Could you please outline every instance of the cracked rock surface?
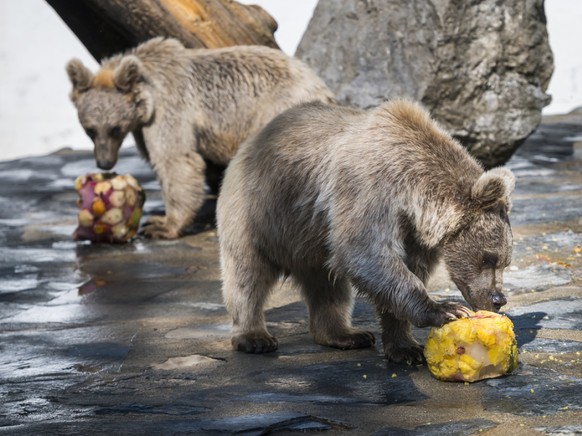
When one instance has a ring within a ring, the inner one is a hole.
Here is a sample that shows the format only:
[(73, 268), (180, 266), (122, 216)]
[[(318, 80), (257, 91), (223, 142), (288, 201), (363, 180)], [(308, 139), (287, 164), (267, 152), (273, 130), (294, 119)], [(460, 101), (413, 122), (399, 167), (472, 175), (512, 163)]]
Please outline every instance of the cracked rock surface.
[[(279, 285), (269, 303), (266, 320), (281, 344), (276, 354), (248, 355), (231, 351), (229, 337), (230, 320), (221, 299), (217, 238), (212, 223), (212, 198), (202, 219), (194, 225), (192, 234), (175, 241), (153, 241), (140, 238), (125, 245), (95, 245), (71, 241), (76, 222), (74, 177), (95, 169), (90, 153), (65, 151), (53, 155), (0, 163), (0, 433), (14, 435), (47, 434), (288, 434), (294, 432), (340, 434), (408, 435), (423, 434), (581, 434), (582, 423), (582, 117), (548, 118), (509, 163), (519, 179), (513, 198), (514, 258), (506, 273), (509, 303), (505, 310), (514, 323), (520, 353), (518, 370), (510, 376), (471, 384), (445, 383), (433, 379), (424, 365), (411, 367), (387, 363), (382, 356), (378, 323), (368, 302), (358, 298), (354, 311), (354, 325), (374, 331), (378, 340), (375, 349), (341, 351), (316, 345), (309, 336), (306, 308), (290, 284)], [(117, 173), (132, 173), (147, 191), (145, 216), (162, 211), (159, 188), (147, 166), (130, 149), (123, 152)], [(441, 269), (430, 283), (433, 298), (462, 299)], [(415, 335), (424, 342), (427, 329), (415, 329)]]

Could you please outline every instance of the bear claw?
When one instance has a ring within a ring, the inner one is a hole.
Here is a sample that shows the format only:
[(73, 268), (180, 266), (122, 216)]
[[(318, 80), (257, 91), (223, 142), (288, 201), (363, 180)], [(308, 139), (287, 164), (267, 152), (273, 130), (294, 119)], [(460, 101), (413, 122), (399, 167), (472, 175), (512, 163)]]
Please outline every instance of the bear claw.
[(425, 327), (429, 326), (434, 327), (440, 327), (446, 323), (460, 318), (464, 318), (472, 316), (472, 311), (458, 303), (452, 302), (446, 302), (440, 303), (434, 302), (434, 305), (430, 311), (426, 312), (422, 318), (416, 318), (413, 323), (416, 327)]

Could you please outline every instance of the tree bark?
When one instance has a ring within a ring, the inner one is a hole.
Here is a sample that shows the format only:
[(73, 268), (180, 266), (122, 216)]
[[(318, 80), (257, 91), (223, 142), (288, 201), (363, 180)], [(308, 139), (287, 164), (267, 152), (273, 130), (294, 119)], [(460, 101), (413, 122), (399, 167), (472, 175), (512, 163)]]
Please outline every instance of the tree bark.
[(243, 5), (231, 0), (46, 0), (98, 61), (105, 57), (127, 50), (155, 36), (173, 37), (181, 41), (185, 46), (193, 48), (213, 48), (237, 45), (263, 45), (278, 48), (273, 35), (277, 27), (276, 21), (263, 9), (254, 5)]

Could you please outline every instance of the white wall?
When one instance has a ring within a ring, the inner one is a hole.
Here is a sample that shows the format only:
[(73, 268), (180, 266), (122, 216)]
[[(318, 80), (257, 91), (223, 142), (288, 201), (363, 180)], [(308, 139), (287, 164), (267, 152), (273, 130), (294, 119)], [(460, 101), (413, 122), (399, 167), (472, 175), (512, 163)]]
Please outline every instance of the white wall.
[(554, 56), (555, 69), (547, 92), (552, 96), (552, 103), (544, 109), (544, 114), (553, 114), (566, 113), (578, 107), (582, 107), (582, 0), (545, 0), (545, 6), (548, 23), (548, 31), (550, 42)]
[[(65, 64), (71, 57), (77, 57), (94, 69), (97, 64), (79, 41), (44, 0), (0, 0), (0, 160), (49, 153), (65, 146), (76, 148), (91, 149), (91, 143), (79, 126), (74, 109), (68, 98), (70, 87), (64, 69)], [(562, 113), (582, 105), (582, 0), (545, 0), (550, 40), (555, 56), (556, 67), (549, 91), (553, 96), (553, 102), (543, 113)], [(292, 54), (298, 44), (318, 0), (242, 0), (242, 2), (260, 4), (279, 22), (279, 29), (275, 35), (278, 42), (285, 52)]]
[(278, 25), (278, 29), (275, 34), (276, 39), (279, 45), (284, 52), (291, 55), (294, 53), (308, 24), (318, 0), (237, 0), (241, 3), (246, 4), (256, 4), (260, 6), (276, 19)]
[(69, 86), (64, 67), (66, 61), (75, 55), (90, 65), (97, 65), (79, 41), (47, 4), (42, 0), (0, 0), (0, 160), (33, 154), (43, 154), (66, 146), (89, 148), (91, 143), (81, 130), (71, 103), (68, 99)]

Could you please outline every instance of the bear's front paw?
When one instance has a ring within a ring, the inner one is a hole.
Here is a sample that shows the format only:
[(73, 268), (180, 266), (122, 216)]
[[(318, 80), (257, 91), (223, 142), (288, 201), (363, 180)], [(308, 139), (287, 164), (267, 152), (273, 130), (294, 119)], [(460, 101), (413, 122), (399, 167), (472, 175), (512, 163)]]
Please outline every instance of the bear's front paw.
[(416, 320), (412, 323), (418, 327), (440, 327), (446, 323), (457, 319), (471, 316), (473, 312), (461, 304), (452, 302), (445, 302), (441, 303), (433, 302), (434, 304), (431, 309), (426, 312), (425, 313), (423, 318)]
[(277, 350), (278, 346), (278, 342), (276, 338), (266, 333), (248, 333), (244, 334), (238, 335), (232, 337), (231, 342), (234, 350), (249, 353), (253, 353), (255, 354), (271, 352)]
[(411, 342), (393, 343), (386, 343), (383, 345), (385, 357), (391, 362), (400, 363), (405, 363), (409, 365), (416, 365), (424, 362), (423, 347), (415, 341), (409, 341)]
[(170, 224), (165, 216), (153, 216), (148, 219), (144, 225), (142, 229), (143, 234), (147, 237), (154, 239), (177, 239), (180, 235), (180, 229), (176, 226)]

